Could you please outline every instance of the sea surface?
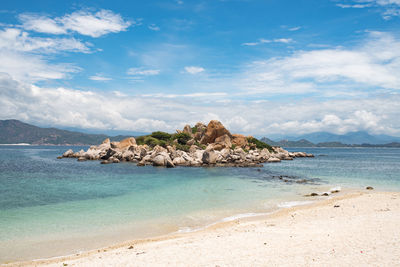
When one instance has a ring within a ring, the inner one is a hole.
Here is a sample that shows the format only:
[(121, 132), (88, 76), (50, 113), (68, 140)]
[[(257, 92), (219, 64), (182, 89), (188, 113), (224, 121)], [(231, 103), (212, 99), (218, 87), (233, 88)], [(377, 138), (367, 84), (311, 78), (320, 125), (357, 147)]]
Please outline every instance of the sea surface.
[(71, 147), (76, 152), (86, 147), (37, 146), (0, 146), (0, 263), (14, 261), (53, 257), (78, 253), (85, 250), (98, 249), (125, 241), (179, 232), (192, 231), (220, 221), (272, 212), (279, 208), (305, 204), (318, 198), (303, 197), (312, 192), (323, 192), (335, 187), (346, 189), (361, 189), (371, 185), (377, 190), (400, 191), (400, 149), (380, 148), (298, 148), (289, 150), (313, 153), (316, 158), (298, 158), (292, 161), (265, 164), (260, 168), (194, 168), (180, 167), (171, 169), (150, 167), (138, 167), (133, 163), (126, 163), (102, 165), (97, 161), (78, 162), (74, 159), (59, 159), (55, 158)]

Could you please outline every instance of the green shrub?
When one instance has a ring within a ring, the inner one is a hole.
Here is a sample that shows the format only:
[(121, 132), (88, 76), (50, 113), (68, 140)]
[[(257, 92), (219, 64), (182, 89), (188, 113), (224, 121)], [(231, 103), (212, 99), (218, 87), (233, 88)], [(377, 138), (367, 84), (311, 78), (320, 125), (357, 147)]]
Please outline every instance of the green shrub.
[(136, 138), (136, 141), (137, 145), (143, 145), (146, 143), (144, 141), (147, 136), (140, 136)]
[(205, 148), (206, 150), (206, 146), (204, 144), (200, 144), (200, 143), (196, 141), (194, 144), (195, 145), (199, 147), (204, 150)]
[(183, 133), (174, 134), (172, 138), (177, 140), (179, 144), (185, 145), (191, 138), (191, 136), (189, 134), (185, 133), (181, 132)]
[(179, 144), (175, 144), (177, 150), (181, 150), (187, 152), (189, 152), (190, 146), (188, 145), (177, 143)]
[(166, 141), (170, 140), (172, 135), (168, 133), (160, 131), (156, 131), (151, 134), (151, 137), (155, 138), (159, 140), (163, 140)]
[(159, 140), (158, 143), (158, 145), (163, 147), (166, 148), (168, 144), (167, 142), (163, 140)]
[(192, 133), (194, 134), (198, 132), (198, 128), (195, 126), (193, 127), (192, 128)]
[(157, 145), (159, 145), (159, 140), (153, 137), (149, 136), (147, 136), (146, 138), (145, 136), (144, 143), (151, 147), (153, 147)]
[(233, 151), (236, 147), (236, 144), (232, 144), (231, 148)]
[(262, 149), (266, 148), (271, 152), (273, 151), (272, 147), (269, 145), (253, 137), (248, 137), (247, 139), (250, 144), (254, 144), (258, 149)]

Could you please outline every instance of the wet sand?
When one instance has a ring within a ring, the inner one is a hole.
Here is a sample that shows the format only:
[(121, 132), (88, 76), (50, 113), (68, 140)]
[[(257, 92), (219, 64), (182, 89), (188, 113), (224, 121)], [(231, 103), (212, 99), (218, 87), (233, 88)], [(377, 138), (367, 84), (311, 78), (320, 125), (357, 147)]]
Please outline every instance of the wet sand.
[(43, 260), (15, 263), (6, 266), (198, 266), (361, 266), (400, 266), (400, 192), (378, 192), (363, 190), (358, 192), (352, 192), (319, 201), (309, 205), (282, 209), (270, 215), (239, 219), (229, 222), (220, 223), (196, 232), (164, 236), (158, 238), (128, 242), (104, 249), (86, 252), (82, 254)]

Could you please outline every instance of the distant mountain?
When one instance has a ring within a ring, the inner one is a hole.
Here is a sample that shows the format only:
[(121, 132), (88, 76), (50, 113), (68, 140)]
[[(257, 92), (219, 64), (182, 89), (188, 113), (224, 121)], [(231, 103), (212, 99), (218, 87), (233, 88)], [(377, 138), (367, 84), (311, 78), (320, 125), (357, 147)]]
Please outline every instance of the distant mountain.
[(284, 147), (316, 147), (317, 145), (307, 140), (303, 139), (296, 141), (282, 140), (278, 142), (277, 143), (276, 145)]
[[(16, 120), (0, 120), (0, 144), (8, 144), (25, 143), (41, 145), (43, 144), (62, 145), (66, 145), (70, 144), (77, 145), (91, 145), (100, 143), (109, 136), (102, 134), (89, 134), (53, 128), (42, 128), (35, 126)], [(111, 139), (117, 141), (125, 138), (128, 136), (116, 136)]]
[(396, 137), (385, 135), (372, 135), (364, 131), (358, 131), (356, 132), (350, 132), (343, 135), (339, 135), (326, 132), (317, 132), (303, 135), (294, 137), (288, 137), (280, 138), (279, 140), (283, 139), (286, 140), (301, 141), (299, 140), (303, 139), (307, 140), (315, 144), (322, 143), (335, 142), (339, 142), (345, 144), (386, 144), (392, 142), (400, 142), (400, 137)]
[(339, 142), (323, 142), (315, 144), (307, 140), (303, 139), (296, 141), (282, 140), (277, 142), (265, 137), (264, 137), (260, 139), (260, 140), (272, 146), (279, 146), (288, 148), (289, 147), (383, 147), (396, 148), (400, 148), (400, 142), (394, 142), (383, 144), (369, 144), (365, 143), (361, 144), (346, 144)]

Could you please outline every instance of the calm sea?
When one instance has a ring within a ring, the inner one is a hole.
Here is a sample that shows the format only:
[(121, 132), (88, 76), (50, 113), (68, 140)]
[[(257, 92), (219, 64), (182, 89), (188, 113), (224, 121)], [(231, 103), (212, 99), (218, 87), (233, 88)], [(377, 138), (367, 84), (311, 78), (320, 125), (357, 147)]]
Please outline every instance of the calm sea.
[[(322, 192), (338, 186), (345, 188), (364, 188), (369, 185), (379, 190), (400, 191), (400, 149), (372, 148), (312, 148), (290, 149), (292, 151), (302, 151), (315, 154), (316, 158), (303, 158), (272, 164), (265, 164), (263, 168), (177, 168), (171, 169), (148, 167), (139, 167), (131, 163), (101, 165), (98, 161), (77, 162), (76, 159), (55, 159), (70, 147), (18, 146), (0, 146), (0, 263), (10, 261), (49, 257), (78, 253), (85, 250), (100, 248), (123, 241), (197, 229), (225, 219), (273, 211), (280, 207), (306, 203), (312, 199), (302, 196), (312, 192)], [(88, 147), (72, 147), (73, 151)]]

